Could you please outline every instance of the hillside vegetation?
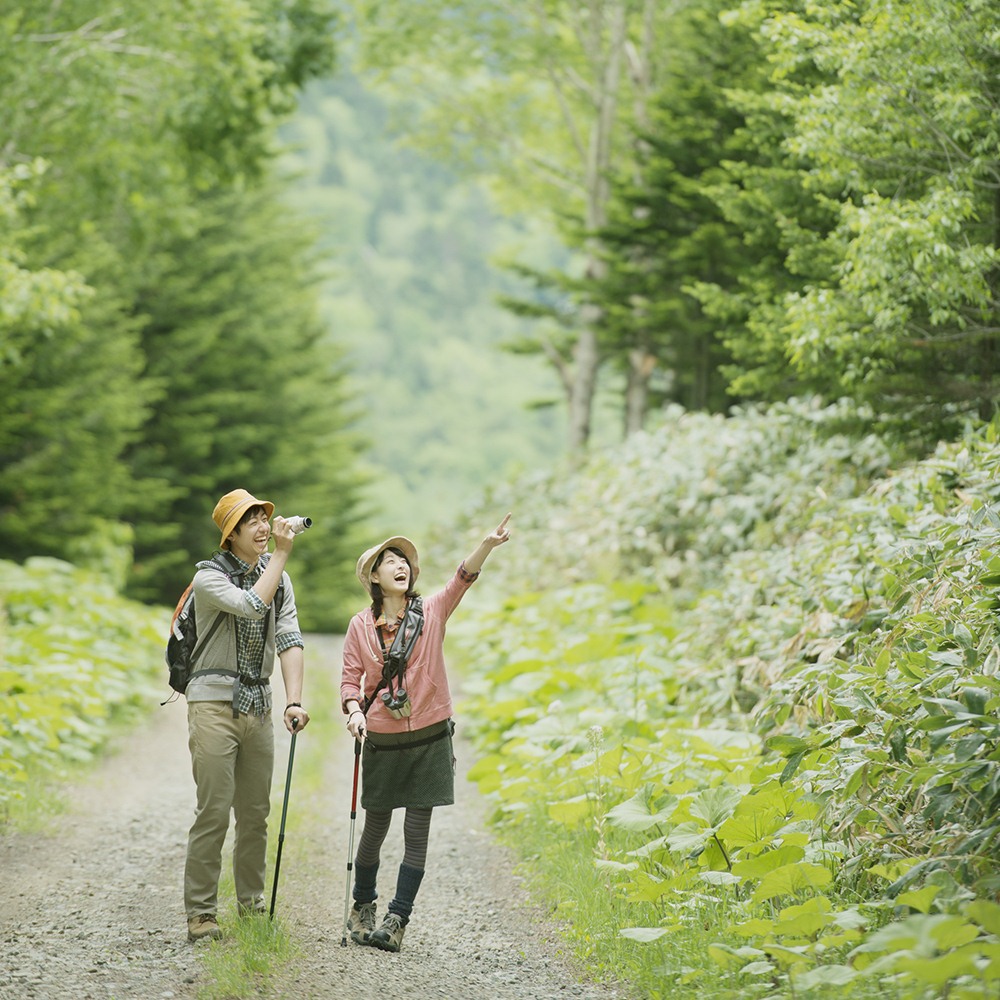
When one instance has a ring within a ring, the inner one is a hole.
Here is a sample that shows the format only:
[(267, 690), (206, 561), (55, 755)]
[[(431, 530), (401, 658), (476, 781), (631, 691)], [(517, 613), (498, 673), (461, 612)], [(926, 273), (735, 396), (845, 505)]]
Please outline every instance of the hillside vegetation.
[(488, 499), (478, 521), (509, 505), (516, 512), (517, 540), (492, 563), (474, 599), (477, 610), (457, 624), (471, 694), (465, 707), (482, 754), (473, 775), (496, 802), (496, 822), (540, 870), (557, 917), (570, 920), (579, 951), (597, 968), (631, 980), (642, 997), (722, 996), (993, 997), (1000, 983), (998, 842), (1000, 693), (996, 587), (1000, 574), (996, 425), (977, 427), (924, 461), (897, 464), (879, 437), (842, 434), (853, 408), (794, 404), (722, 418), (675, 411), (617, 452)]
[[(429, 578), (435, 552), (453, 554), (501, 509), (514, 509), (517, 539), (493, 560), (451, 628), (453, 656), (464, 664), (466, 700), (458, 716), (473, 732), (480, 754), (471, 774), (494, 801), (497, 827), (523, 852), (542, 892), (592, 968), (621, 978), (643, 997), (977, 997), (994, 995), (1000, 979), (998, 840), (1000, 660), (997, 632), (997, 427), (980, 425), (919, 463), (894, 455), (877, 435), (849, 435), (854, 408), (793, 403), (724, 418), (673, 410), (651, 431), (574, 472), (564, 469), (492, 491), (466, 525), (451, 525), (425, 550)], [(2, 565), (0, 676), (8, 693), (0, 723), (0, 801), (7, 812), (29, 780), (87, 757), (107, 739), (115, 720), (157, 702), (164, 614), (123, 600), (111, 583), (53, 559)]]

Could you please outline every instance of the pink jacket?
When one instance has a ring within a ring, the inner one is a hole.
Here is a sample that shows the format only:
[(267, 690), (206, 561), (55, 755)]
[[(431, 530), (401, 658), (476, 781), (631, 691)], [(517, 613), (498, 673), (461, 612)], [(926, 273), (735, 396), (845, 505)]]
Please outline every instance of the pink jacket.
[[(371, 733), (399, 733), (422, 729), (451, 717), (453, 709), (444, 660), (443, 647), (447, 620), (477, 577), (466, 574), (461, 566), (442, 591), (423, 600), (424, 626), (406, 668), (405, 685), (412, 708), (410, 717), (394, 719), (377, 696), (368, 711), (367, 724)], [(342, 709), (349, 699), (363, 700), (363, 694), (373, 692), (381, 679), (383, 656), (370, 606), (351, 618), (344, 643), (341, 688)]]

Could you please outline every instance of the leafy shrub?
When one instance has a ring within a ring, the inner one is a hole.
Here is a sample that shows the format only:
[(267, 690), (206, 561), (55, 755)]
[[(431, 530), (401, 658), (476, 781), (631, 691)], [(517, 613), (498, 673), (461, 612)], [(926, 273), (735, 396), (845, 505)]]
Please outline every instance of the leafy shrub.
[[(662, 428), (576, 474), (563, 472), (511, 502), (521, 554), (503, 552), (489, 571), (508, 595), (499, 614), (464, 615), (452, 630), (477, 656), (465, 689), (483, 754), (473, 774), (497, 802), (496, 820), (524, 843), (544, 840), (541, 856), (574, 842), (567, 832), (588, 829), (591, 860), (616, 893), (608, 908), (616, 933), (636, 942), (627, 972), (650, 996), (671, 995), (686, 985), (701, 994), (764, 996), (776, 989), (851, 996), (938, 996), (945, 985), (964, 997), (993, 995), (1000, 979), (998, 924), (1000, 682), (995, 589), (1000, 577), (996, 427), (979, 427), (927, 460), (889, 471), (889, 451), (873, 437), (856, 442), (831, 430), (844, 422), (846, 407), (818, 410), (795, 403), (766, 414), (748, 410), (728, 420), (671, 413)], [(677, 961), (654, 949), (666, 933)]]
[(56, 773), (68, 761), (86, 761), (107, 738), (110, 724), (125, 714), (152, 704), (157, 693), (164, 692), (162, 650), (167, 625), (163, 613), (122, 599), (110, 582), (55, 559), (35, 558), (22, 565), (0, 561), (0, 809), (22, 795), (29, 773)]

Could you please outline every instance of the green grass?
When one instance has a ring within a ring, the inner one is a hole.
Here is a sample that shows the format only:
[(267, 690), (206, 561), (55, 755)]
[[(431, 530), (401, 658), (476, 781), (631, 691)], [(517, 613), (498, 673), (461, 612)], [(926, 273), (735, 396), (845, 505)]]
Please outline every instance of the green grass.
[[(503, 842), (523, 858), (519, 873), (527, 880), (532, 896), (550, 912), (573, 957), (586, 973), (598, 980), (616, 980), (630, 995), (650, 1000), (685, 996), (672, 976), (669, 982), (664, 979), (663, 968), (669, 956), (670, 964), (680, 968), (686, 965), (685, 949), (673, 934), (669, 938), (669, 949), (664, 945), (642, 946), (621, 936), (617, 931), (634, 918), (634, 904), (625, 904), (611, 881), (595, 870), (594, 861), (598, 839), (595, 831), (581, 828), (571, 830), (561, 829), (559, 837), (554, 837), (540, 807), (534, 807), (516, 825), (500, 827), (498, 832)], [(710, 996), (696, 990), (689, 995)]]
[[(199, 1000), (239, 1000), (256, 994), (276, 981), (295, 955), (296, 949), (279, 916), (272, 921), (266, 916), (234, 917), (223, 922), (225, 938), (210, 943), (201, 956), (201, 984), (198, 989)], [(231, 882), (228, 888), (232, 892)]]
[(4, 802), (0, 833), (42, 834), (52, 832), (55, 828), (54, 821), (65, 813), (67, 807), (65, 783), (83, 777), (90, 767), (84, 764), (79, 764), (71, 769), (77, 774), (70, 774), (70, 768), (63, 771), (62, 780), (58, 780), (48, 771), (41, 771), (28, 766), (24, 780), (20, 785), (19, 794)]

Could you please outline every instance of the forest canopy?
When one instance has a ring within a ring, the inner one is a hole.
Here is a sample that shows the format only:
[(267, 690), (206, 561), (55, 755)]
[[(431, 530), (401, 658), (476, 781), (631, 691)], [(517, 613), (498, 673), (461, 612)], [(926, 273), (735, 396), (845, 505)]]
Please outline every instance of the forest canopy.
[[(334, 67), (336, 18), (326, 0), (195, 0), (112, 7), (95, 0), (6, 6), (0, 38), (0, 81), (5, 125), (0, 157), (0, 437), (0, 542), (7, 556), (54, 555), (111, 569), (137, 598), (171, 604), (194, 565), (218, 544), (210, 513), (219, 495), (239, 485), (275, 499), (281, 512), (314, 512), (317, 526), (299, 561), (303, 593), (327, 591), (347, 573), (360, 484), (345, 367), (319, 319), (315, 292), (320, 269), (308, 228), (290, 212), (274, 179), (275, 129), (294, 110), (303, 83)], [(311, 627), (337, 619), (330, 602), (304, 600), (304, 618)]]
[(414, 7), (403, 0), (353, 3), (364, 71), (413, 116), (412, 139), (492, 184), (500, 204), (548, 218), (574, 256), (571, 267), (514, 262), (531, 285), (509, 305), (538, 322), (515, 347), (545, 359), (560, 377), (569, 418), (569, 447), (583, 449), (591, 436), (598, 379), (616, 373), (623, 427), (631, 433), (666, 402), (723, 413), (735, 402), (817, 394), (829, 402), (846, 395), (897, 415), (899, 429), (918, 431), (924, 446), (957, 430), (961, 413), (990, 417), (998, 394), (997, 342), (998, 136), (998, 38), (995, 5), (987, 0), (922, 0), (918, 3), (699, 0), (675, 5), (643, 0), (534, 3), (500, 18), (489, 0), (437, 0)]
[[(990, 417), (997, 397), (997, 30), (989, 2), (841, 3), (618, 0), (572, 4), (551, 0), (498, 13), (489, 0), (422, 3), (303, 0), (200, 0), (115, 11), (94, 0), (6, 8), (0, 65), (6, 129), (0, 156), (0, 458), (0, 541), (14, 560), (42, 553), (113, 568), (135, 598), (167, 602), (214, 539), (207, 513), (220, 493), (240, 482), (292, 509), (321, 513), (301, 565), (330, 625), (361, 524), (374, 510), (366, 478), (378, 477), (393, 516), (440, 514), (500, 479), (641, 429), (666, 404), (725, 414), (735, 403), (854, 398), (920, 451), (957, 432), (965, 416)], [(372, 423), (373, 387), (381, 377), (415, 415), (401, 427)], [(379, 126), (425, 155), (392, 158)], [(463, 185), (467, 179), (489, 187), (491, 206)], [(495, 360), (500, 343), (520, 359), (521, 368)], [(297, 152), (277, 161), (285, 141)]]

